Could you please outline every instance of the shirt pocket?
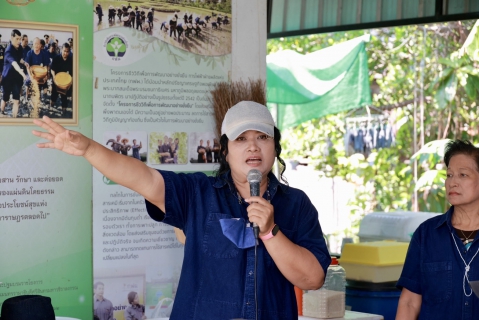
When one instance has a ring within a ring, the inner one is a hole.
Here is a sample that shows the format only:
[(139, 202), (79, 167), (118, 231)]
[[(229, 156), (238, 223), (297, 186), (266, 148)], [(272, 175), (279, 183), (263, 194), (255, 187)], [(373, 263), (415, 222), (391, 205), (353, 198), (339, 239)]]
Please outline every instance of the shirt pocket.
[(203, 251), (207, 256), (218, 259), (228, 259), (235, 258), (239, 253), (240, 249), (224, 235), (220, 223), (219, 219), (229, 219), (234, 218), (228, 214), (214, 213), (210, 213), (207, 218), (204, 236), (203, 241)]
[(423, 263), (421, 266), (421, 274), (423, 281), (423, 293), (422, 298), (426, 304), (438, 304), (446, 302), (451, 299), (452, 289), (452, 261), (443, 261), (441, 262), (435, 262)]

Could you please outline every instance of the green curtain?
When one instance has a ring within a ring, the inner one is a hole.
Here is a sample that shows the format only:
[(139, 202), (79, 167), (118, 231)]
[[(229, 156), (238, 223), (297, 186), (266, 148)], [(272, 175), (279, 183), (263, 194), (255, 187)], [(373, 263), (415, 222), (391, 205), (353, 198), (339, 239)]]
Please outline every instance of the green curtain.
[(282, 129), (296, 126), (302, 122), (347, 110), (358, 108), (371, 104), (371, 97), (365, 44), (369, 41), (369, 34), (305, 55), (289, 50), (281, 51), (267, 56), (267, 94), (268, 108), (273, 109), (276, 104), (277, 128)]

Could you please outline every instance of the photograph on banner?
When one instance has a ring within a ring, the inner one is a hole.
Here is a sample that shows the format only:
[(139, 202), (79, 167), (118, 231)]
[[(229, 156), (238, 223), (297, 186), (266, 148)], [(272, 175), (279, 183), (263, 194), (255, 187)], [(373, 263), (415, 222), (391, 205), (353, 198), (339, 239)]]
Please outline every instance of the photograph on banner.
[(181, 265), (173, 263), (171, 264), (160, 263), (154, 266), (148, 266), (146, 269), (145, 312), (147, 319), (164, 319), (170, 316), (172, 309), (178, 286), (179, 279), (181, 271)]
[(99, 316), (109, 314), (110, 318), (101, 318), (104, 319), (114, 319), (118, 320), (133, 319), (130, 317), (126, 317), (125, 315), (130, 313), (131, 309), (137, 309), (132, 312), (145, 314), (145, 306), (144, 304), (145, 298), (144, 294), (145, 290), (145, 274), (140, 274), (138, 275), (133, 275), (114, 277), (95, 277), (93, 285), (94, 293), (94, 315)]
[(153, 165), (166, 164), (187, 164), (187, 145), (188, 141), (186, 132), (150, 132), (149, 136), (148, 163)]
[(104, 142), (106, 146), (115, 152), (128, 156), (135, 158), (143, 162), (147, 162), (147, 132), (141, 131), (135, 131), (131, 132), (123, 131), (108, 131), (104, 133)]
[(94, 291), (94, 315), (104, 314), (109, 314), (112, 318), (117, 320), (136, 319), (155, 319), (169, 317), (173, 306), (173, 301), (175, 297), (181, 270), (181, 266), (164, 264), (161, 263), (155, 266), (126, 268), (116, 269), (114, 273), (111, 269), (101, 269), (96, 271), (93, 285)]
[(218, 56), (231, 53), (231, 0), (217, 1), (179, 1), (175, 3), (168, 1), (137, 1), (132, 4), (127, 1), (100, 0), (94, 2), (94, 30), (98, 31), (109, 28), (129, 28), (136, 31), (136, 36), (148, 42), (147, 36), (151, 36), (162, 41), (174, 46), (193, 53), (206, 56)]
[(202, 164), (219, 163), (219, 153), (220, 147), (219, 140), (213, 132), (206, 132), (204, 133), (194, 132), (190, 133), (189, 140), (189, 145), (190, 163), (198, 164)]
[(0, 110), (0, 124), (18, 125), (23, 124), (31, 124), (31, 118), (38, 118), (46, 115), (65, 125), (77, 125), (78, 121), (78, 76), (78, 58), (77, 50), (78, 25), (68, 25), (0, 20), (0, 52), (4, 57), (4, 63), (1, 67), (0, 94), (1, 103)]

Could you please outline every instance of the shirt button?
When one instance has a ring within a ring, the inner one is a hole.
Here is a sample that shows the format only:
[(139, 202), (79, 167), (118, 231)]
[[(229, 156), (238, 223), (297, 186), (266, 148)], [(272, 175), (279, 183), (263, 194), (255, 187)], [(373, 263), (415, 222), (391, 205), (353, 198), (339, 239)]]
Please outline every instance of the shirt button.
[(250, 276), (254, 274), (253, 271), (250, 271), (249, 274)]
[(250, 302), (249, 301), (245, 304), (250, 305)]
[(468, 302), (465, 302), (465, 305), (468, 306)]

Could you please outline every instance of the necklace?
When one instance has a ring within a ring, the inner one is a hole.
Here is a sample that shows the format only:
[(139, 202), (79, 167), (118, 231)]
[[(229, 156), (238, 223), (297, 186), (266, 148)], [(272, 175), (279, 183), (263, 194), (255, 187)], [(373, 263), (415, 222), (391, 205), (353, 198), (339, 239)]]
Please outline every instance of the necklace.
[(473, 241), (474, 239), (472, 238), (471, 240), (470, 237), (477, 231), (475, 230), (471, 231), (471, 233), (467, 236), (465, 235), (463, 231), (459, 229), (459, 230), (464, 237), (463, 243), (466, 245), (467, 244)]
[(459, 254), (465, 266), (465, 271), (463, 279), (463, 291), (464, 295), (468, 297), (472, 295), (473, 292), (471, 287), (470, 290), (471, 290), (468, 294), (466, 291), (466, 281), (469, 283), (468, 273), (470, 269), (470, 265), (476, 256), (479, 252), (479, 248), (476, 252), (469, 262), (470, 263), (467, 263), (462, 255), (461, 251), (460, 251), (455, 239), (453, 233), (451, 232), (452, 239)]

